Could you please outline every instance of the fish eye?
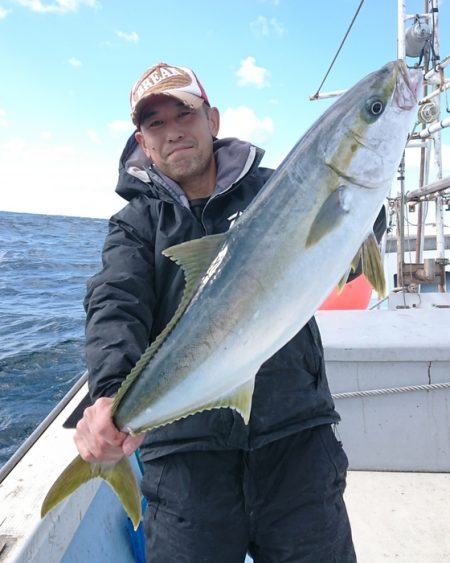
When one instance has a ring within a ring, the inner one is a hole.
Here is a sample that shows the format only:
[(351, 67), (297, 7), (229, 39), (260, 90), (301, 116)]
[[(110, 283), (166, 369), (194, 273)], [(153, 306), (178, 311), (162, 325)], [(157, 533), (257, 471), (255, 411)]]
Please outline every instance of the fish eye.
[(384, 104), (382, 100), (374, 98), (372, 98), (368, 100), (366, 104), (366, 108), (370, 115), (374, 117), (378, 117), (384, 110)]

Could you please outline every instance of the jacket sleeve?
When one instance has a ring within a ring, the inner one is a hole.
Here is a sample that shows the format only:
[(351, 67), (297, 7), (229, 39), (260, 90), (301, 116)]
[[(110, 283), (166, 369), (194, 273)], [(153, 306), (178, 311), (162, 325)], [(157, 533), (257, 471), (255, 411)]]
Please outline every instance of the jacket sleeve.
[(143, 210), (132, 203), (119, 213), (111, 218), (102, 256), (103, 266), (102, 270), (89, 280), (84, 304), (86, 312), (86, 357), (89, 375), (89, 388), (92, 401), (101, 396), (112, 396), (140, 357), (147, 346), (152, 325), (155, 300), (155, 293), (153, 285), (154, 274), (154, 245), (150, 225), (151, 220), (143, 216)]

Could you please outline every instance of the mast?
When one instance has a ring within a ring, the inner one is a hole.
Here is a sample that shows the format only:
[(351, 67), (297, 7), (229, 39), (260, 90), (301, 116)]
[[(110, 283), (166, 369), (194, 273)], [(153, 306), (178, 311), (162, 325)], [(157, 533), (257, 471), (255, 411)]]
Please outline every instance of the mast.
[[(444, 201), (439, 191), (436, 198), (436, 259), (437, 265), (442, 267), (443, 274), (441, 282), (438, 286), (440, 292), (446, 292), (445, 265), (446, 265), (445, 252), (444, 221)], [(434, 34), (433, 33), (434, 45), (434, 52), (437, 58), (440, 58), (439, 21), (439, 10), (434, 8), (432, 0), (428, 0), (428, 13), (432, 14)], [(435, 165), (437, 172), (437, 181), (442, 180), (442, 155), (441, 128), (438, 128), (434, 134), (434, 145)], [(441, 109), (441, 96), (437, 96), (438, 108), (437, 122), (440, 123)], [(439, 0), (435, 0), (438, 7), (439, 5)]]
[[(444, 69), (450, 62), (449, 57), (441, 61), (440, 56), (439, 27), (439, 0), (424, 0), (424, 13), (411, 15), (406, 14), (406, 0), (398, 0), (398, 24), (397, 53), (399, 58), (419, 58), (415, 66), (420, 66), (424, 72), (423, 97), (419, 103), (418, 117), (422, 128), (419, 132), (413, 132), (406, 150), (416, 147), (420, 147), (420, 167), (418, 189), (405, 193), (404, 161), (399, 169), (400, 191), (395, 204), (397, 219), (397, 287), (406, 292), (418, 292), (423, 284), (437, 283), (439, 292), (445, 292), (445, 267), (448, 262), (445, 257), (444, 198), (441, 193), (449, 187), (450, 179), (443, 179), (441, 135), (442, 129), (450, 125), (450, 119), (440, 120), (441, 109), (440, 104), (441, 94), (450, 86), (450, 82), (444, 79)], [(417, 211), (417, 223), (415, 253), (415, 262), (405, 262), (405, 214), (406, 206)], [(436, 259), (423, 259), (426, 217), (429, 200), (435, 204), (436, 244)], [(435, 174), (435, 181), (430, 185), (430, 171), (432, 167)], [(430, 93), (430, 87), (436, 88)]]

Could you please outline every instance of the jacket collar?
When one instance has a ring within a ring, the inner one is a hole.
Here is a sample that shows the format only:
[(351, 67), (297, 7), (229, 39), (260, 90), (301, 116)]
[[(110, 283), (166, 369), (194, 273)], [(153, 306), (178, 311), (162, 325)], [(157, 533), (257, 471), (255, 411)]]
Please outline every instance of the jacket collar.
[[(175, 200), (185, 207), (189, 207), (189, 203), (181, 187), (174, 181), (163, 174), (146, 156), (132, 135), (126, 145), (121, 158), (118, 184), (115, 191), (126, 200), (130, 200), (139, 193), (145, 193), (149, 195), (149, 187), (154, 197)], [(213, 197), (228, 190), (243, 178), (253, 167), (259, 165), (265, 151), (249, 143), (235, 138), (216, 139), (213, 146), (217, 165), (217, 182)]]

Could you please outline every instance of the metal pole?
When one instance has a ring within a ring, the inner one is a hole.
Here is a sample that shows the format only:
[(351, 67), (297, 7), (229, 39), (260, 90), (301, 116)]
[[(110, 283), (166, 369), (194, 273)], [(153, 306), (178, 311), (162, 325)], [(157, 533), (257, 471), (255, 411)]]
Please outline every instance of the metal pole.
[(406, 0), (398, 0), (398, 12), (397, 21), (398, 25), (397, 38), (397, 58), (405, 60), (405, 24), (404, 26), (405, 18), (406, 4)]
[[(416, 237), (416, 263), (422, 263), (423, 259), (423, 255), (424, 237), (426, 214), (424, 211), (424, 203), (420, 202), (418, 205), (418, 213)], [(419, 188), (422, 188), (427, 183), (428, 169), (426, 165), (428, 161), (429, 150), (425, 147), (420, 148), (420, 165)], [(427, 72), (429, 68), (430, 64), (429, 50), (427, 50), (424, 59), (424, 70)], [(423, 87), (423, 94), (425, 98), (428, 93), (428, 85), (424, 80)], [(422, 130), (427, 126), (423, 123)]]
[[(421, 138), (426, 138), (439, 131), (439, 132), (443, 129), (450, 126), (450, 118), (446, 118), (443, 120), (437, 121), (431, 124), (427, 127), (422, 130), (419, 134), (420, 139)], [(440, 132), (439, 134), (439, 139), (440, 137)]]
[(438, 192), (450, 189), (450, 176), (449, 176), (441, 180), (428, 184), (421, 188), (416, 190), (408, 191), (406, 198), (407, 201), (412, 201), (423, 198), (427, 199), (427, 196), (431, 195)]
[[(445, 247), (444, 224), (444, 204), (442, 196), (438, 195), (435, 202), (436, 208), (436, 261), (442, 265), (442, 268), (445, 272)], [(434, 161), (437, 173), (437, 181), (442, 180), (442, 156), (441, 133), (440, 127), (436, 132), (434, 138)], [(433, 11), (434, 1), (428, 0), (429, 10), (432, 13), (434, 26), (434, 52), (439, 56), (440, 51), (439, 30), (439, 0), (436, 0), (436, 11)], [(446, 292), (445, 281), (445, 273), (438, 285), (439, 292)], [(441, 96), (438, 97), (438, 121), (440, 120), (441, 108)]]
[(424, 79), (433, 83), (440, 82), (440, 70), (446, 68), (450, 63), (450, 54), (436, 64), (424, 75)]
[(397, 219), (397, 287), (402, 288), (404, 287), (404, 273), (403, 269), (404, 263), (404, 212), (405, 190), (404, 184), (405, 168), (405, 156), (404, 153), (399, 168), (399, 175), (398, 179), (400, 182), (400, 197), (397, 201), (397, 207), (396, 211)]
[[(426, 213), (424, 213), (424, 204), (421, 200), (418, 204), (417, 228), (416, 241), (416, 246), (415, 248), (416, 254), (415, 263), (421, 263), (423, 258), (424, 229)], [(424, 175), (425, 171), (424, 168), (425, 148), (421, 148), (420, 169), (420, 177), (419, 184), (421, 188), (424, 184)]]
[[(404, 201), (405, 189), (404, 185), (405, 167), (405, 155), (404, 153), (399, 168), (399, 174), (398, 179), (400, 182), (400, 197), (397, 201), (396, 215), (397, 217), (397, 287), (404, 288), (403, 266), (404, 258)], [(397, 58), (404, 60), (406, 55), (405, 42), (405, 24), (406, 0), (398, 0), (397, 5), (398, 10), (397, 17)]]

